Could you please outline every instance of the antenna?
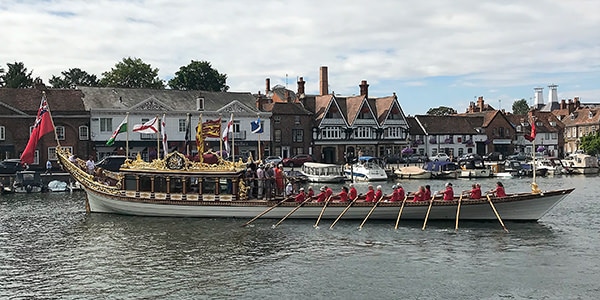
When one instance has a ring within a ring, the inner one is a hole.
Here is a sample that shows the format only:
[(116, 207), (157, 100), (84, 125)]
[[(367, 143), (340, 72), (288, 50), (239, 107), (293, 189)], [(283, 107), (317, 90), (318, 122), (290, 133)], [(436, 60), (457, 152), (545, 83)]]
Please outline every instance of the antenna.
[(288, 86), (288, 74), (287, 73), (285, 74), (286, 80), (285, 79), (286, 89)]

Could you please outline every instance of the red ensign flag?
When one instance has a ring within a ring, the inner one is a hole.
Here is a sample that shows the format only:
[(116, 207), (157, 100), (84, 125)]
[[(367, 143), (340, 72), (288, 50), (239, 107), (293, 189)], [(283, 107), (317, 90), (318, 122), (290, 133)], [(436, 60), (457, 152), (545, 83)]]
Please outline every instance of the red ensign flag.
[(43, 96), (41, 102), (37, 115), (35, 122), (31, 131), (30, 137), (26, 147), (21, 156), (20, 159), (22, 163), (32, 164), (34, 161), (34, 155), (39, 139), (46, 134), (53, 131), (54, 129), (53, 123), (51, 118), (49, 108), (45, 96)]

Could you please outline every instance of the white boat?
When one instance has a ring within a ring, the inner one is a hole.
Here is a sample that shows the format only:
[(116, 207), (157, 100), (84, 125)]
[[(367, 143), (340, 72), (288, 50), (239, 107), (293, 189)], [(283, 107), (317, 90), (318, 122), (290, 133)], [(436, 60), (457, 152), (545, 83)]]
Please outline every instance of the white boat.
[(581, 153), (576, 153), (568, 156), (564, 161), (573, 170), (573, 174), (597, 174), (599, 170), (598, 159), (590, 155), (585, 154)]
[(53, 180), (48, 183), (48, 190), (52, 192), (59, 192), (70, 191), (70, 189), (67, 183), (63, 181), (57, 180)]
[(351, 180), (364, 181), (384, 181), (388, 179), (387, 173), (383, 167), (379, 163), (377, 158), (369, 156), (360, 156), (355, 164), (347, 165), (344, 168), (344, 173), (346, 177)]
[(426, 163), (423, 167), (424, 170), (431, 172), (431, 177), (437, 179), (456, 179), (458, 176), (458, 166), (456, 163), (447, 161), (434, 161)]
[(474, 159), (468, 159), (459, 161), (460, 170), (458, 172), (458, 177), (463, 178), (488, 178), (493, 176), (492, 169), (486, 167), (482, 159), (472, 158)]
[(328, 164), (309, 162), (305, 162), (301, 168), (300, 173), (305, 176), (306, 176), (308, 181), (312, 182), (325, 183), (339, 183), (345, 181), (346, 178), (343, 173), (341, 166), (333, 164)]
[(410, 166), (406, 167), (402, 167), (394, 171), (394, 173), (398, 179), (431, 179), (432, 177), (432, 172), (419, 167), (413, 166)]

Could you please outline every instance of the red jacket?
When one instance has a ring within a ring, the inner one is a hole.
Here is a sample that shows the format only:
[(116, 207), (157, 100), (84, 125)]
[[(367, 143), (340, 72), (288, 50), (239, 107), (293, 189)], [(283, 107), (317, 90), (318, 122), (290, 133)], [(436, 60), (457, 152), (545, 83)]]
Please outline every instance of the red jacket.
[(497, 198), (498, 197), (505, 197), (507, 196), (503, 187), (499, 186), (497, 186), (495, 190), (494, 191), (494, 192)]
[(454, 198), (453, 190), (451, 186), (448, 186), (443, 192), (443, 200), (453, 200)]
[(351, 187), (349, 191), (349, 196), (351, 200), (357, 199), (356, 198), (358, 194), (357, 195), (357, 190), (353, 187)]
[(324, 202), (326, 199), (326, 195), (325, 191), (320, 192), (317, 196), (317, 201), (315, 202)]
[(373, 189), (369, 189), (366, 194), (365, 202), (366, 201), (367, 202), (373, 202), (374, 200), (375, 193)]
[(346, 202), (348, 199), (348, 195), (345, 190), (343, 190), (339, 193), (340, 201), (342, 202)]
[(476, 187), (477, 188), (473, 188), (470, 192), (469, 198), (472, 199), (480, 199), (481, 197), (481, 189)]
[(383, 196), (383, 194), (381, 190), (377, 190), (375, 194), (375, 199), (373, 200), (377, 201), (381, 200), (381, 199)]
[(295, 198), (295, 202), (304, 202), (305, 198), (305, 194), (304, 191), (301, 191)]

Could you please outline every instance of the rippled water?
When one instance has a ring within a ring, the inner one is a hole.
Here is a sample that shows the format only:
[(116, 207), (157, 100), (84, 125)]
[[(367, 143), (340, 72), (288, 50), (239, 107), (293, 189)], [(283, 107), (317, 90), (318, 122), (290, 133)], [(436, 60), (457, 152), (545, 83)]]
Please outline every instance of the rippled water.
[[(401, 221), (399, 230), (395, 231), (393, 221), (368, 221), (360, 232), (359, 221), (340, 221), (333, 230), (327, 229), (331, 221), (326, 219), (318, 230), (313, 228), (314, 220), (287, 220), (275, 229), (271, 227), (277, 220), (259, 220), (247, 227), (240, 227), (248, 220), (232, 219), (194, 219), (152, 218), (84, 213), (84, 193), (62, 193), (31, 195), (1, 195), (0, 203), (0, 299), (201, 299), (205, 298), (282, 299), (595, 299), (600, 291), (599, 276), (600, 259), (597, 255), (600, 227), (598, 177), (539, 178), (542, 189), (576, 187), (575, 192), (537, 223), (505, 222), (510, 233), (504, 233), (497, 222), (461, 222), (458, 233), (453, 232), (454, 222), (429, 222), (426, 231), (421, 230), (422, 222)], [(529, 179), (504, 180), (508, 192), (528, 190)], [(453, 182), (456, 190), (467, 189), (473, 181), (459, 180)], [(404, 181), (405, 188), (412, 190), (424, 182)], [(485, 188), (492, 188), (494, 180), (481, 180)], [(440, 189), (445, 182), (431, 181), (433, 189)], [(359, 192), (365, 185), (359, 184)]]

